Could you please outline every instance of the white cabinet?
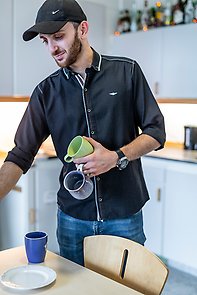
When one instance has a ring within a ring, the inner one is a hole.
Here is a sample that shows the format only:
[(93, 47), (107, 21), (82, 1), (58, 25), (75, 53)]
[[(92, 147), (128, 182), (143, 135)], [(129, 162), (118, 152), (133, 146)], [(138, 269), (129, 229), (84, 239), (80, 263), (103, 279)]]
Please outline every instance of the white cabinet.
[(52, 158), (47, 160), (42, 159), (36, 161), (35, 166), (35, 229), (47, 232), (49, 237), (48, 242), (48, 249), (58, 254), (59, 249), (56, 237), (57, 217), (57, 194), (59, 187), (59, 175), (61, 170), (62, 164), (58, 158)]
[(0, 201), (0, 250), (19, 246), (24, 244), (24, 235), (29, 231), (38, 230), (47, 232), (48, 236), (48, 249), (54, 252), (58, 253), (59, 249), (56, 237), (57, 217), (56, 215), (57, 211), (57, 192), (59, 188), (59, 184), (58, 180), (62, 165), (59, 159), (55, 158), (50, 159), (37, 159), (27, 174), (23, 175), (18, 182), (15, 187), (4, 199)]
[(144, 222), (144, 229), (147, 240), (145, 246), (155, 253), (159, 255), (163, 255), (163, 214), (164, 214), (163, 210), (164, 206), (164, 184), (165, 170), (162, 161), (153, 161), (149, 158), (144, 158), (142, 160), (144, 175), (147, 185), (150, 197), (150, 200), (146, 204), (143, 210)]
[(127, 33), (123, 34), (118, 37), (111, 37), (108, 53), (118, 55), (127, 56), (134, 59), (139, 62), (153, 92), (158, 98), (197, 98), (196, 89), (196, 71), (197, 63), (196, 59), (197, 35), (197, 28), (196, 24), (188, 24), (186, 25), (182, 25), (171, 27), (164, 27), (156, 29), (151, 29), (146, 32), (141, 31), (133, 33)]
[(174, 165), (166, 169), (166, 195), (165, 204), (164, 227), (164, 244), (163, 255), (170, 259), (184, 265), (188, 265), (193, 268), (197, 269), (197, 257), (196, 253), (197, 237), (196, 233), (197, 221), (196, 213), (197, 203), (197, 164), (183, 164), (179, 163), (179, 165)]
[[(148, 32), (143, 32), (143, 31), (132, 33), (126, 33), (121, 35), (117, 37), (112, 37), (109, 48), (108, 53), (112, 55), (123, 56), (129, 57), (137, 61), (142, 69), (143, 73), (144, 73), (149, 84), (152, 90), (155, 95), (159, 94), (159, 86), (161, 83), (161, 73), (162, 51), (163, 51), (162, 46), (162, 33), (158, 34), (158, 30), (151, 30)], [(163, 31), (159, 29), (161, 32)]]
[(34, 201), (32, 197), (34, 194), (34, 170), (32, 167), (27, 174), (22, 176), (16, 185), (13, 189), (5, 198), (0, 201), (0, 248), (1, 250), (18, 246), (22, 245), (24, 242), (24, 237), (25, 233), (34, 229), (34, 225), (32, 222), (32, 211), (34, 207)]
[(187, 25), (181, 25), (174, 27), (167, 28), (166, 30), (163, 30), (163, 37), (162, 74), (161, 93), (160, 97), (188, 98), (197, 98), (196, 87), (196, 75), (197, 61), (196, 57), (197, 39), (197, 24), (189, 24)]
[(1, 2), (0, 17), (0, 28), (1, 44), (0, 65), (0, 96), (7, 95), (12, 95), (13, 91), (13, 77), (12, 73), (13, 69), (13, 40), (12, 31), (13, 27), (12, 6), (12, 0), (8, 0)]
[(161, 255), (168, 259), (169, 263), (176, 267), (194, 274), (197, 274), (197, 258), (196, 251), (197, 237), (196, 232), (197, 220), (196, 216), (197, 200), (197, 164), (178, 161), (160, 159), (151, 157), (143, 157), (142, 160), (145, 178), (150, 195), (150, 200), (144, 207), (144, 227), (147, 238), (146, 247), (147, 247), (157, 254)]

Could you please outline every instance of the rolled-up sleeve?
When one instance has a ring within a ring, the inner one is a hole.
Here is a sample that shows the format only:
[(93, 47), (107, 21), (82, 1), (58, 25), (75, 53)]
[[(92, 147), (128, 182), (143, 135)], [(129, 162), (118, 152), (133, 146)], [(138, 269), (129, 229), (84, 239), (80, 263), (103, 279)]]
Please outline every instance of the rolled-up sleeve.
[(134, 93), (137, 115), (136, 113), (137, 122), (143, 134), (146, 134), (156, 139), (160, 144), (159, 149), (163, 148), (166, 138), (164, 118), (161, 112), (153, 94), (141, 69), (139, 65), (135, 61), (134, 74), (133, 72)]
[(9, 161), (14, 163), (20, 167), (25, 174), (31, 166), (33, 162), (34, 158), (38, 151), (42, 143), (49, 135), (49, 131), (45, 114), (44, 105), (42, 99), (42, 91), (38, 86), (34, 91), (32, 95), (29, 103), (20, 123), (16, 132), (15, 138), (14, 140), (15, 146), (8, 154), (5, 161)]

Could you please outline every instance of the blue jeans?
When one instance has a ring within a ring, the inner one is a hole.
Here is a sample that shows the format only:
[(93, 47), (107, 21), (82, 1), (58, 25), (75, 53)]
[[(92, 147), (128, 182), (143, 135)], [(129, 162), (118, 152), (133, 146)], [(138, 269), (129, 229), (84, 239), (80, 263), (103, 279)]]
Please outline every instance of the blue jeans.
[(83, 241), (86, 236), (97, 235), (101, 234), (104, 235), (111, 235), (124, 237), (135, 241), (143, 245), (144, 245), (146, 238), (143, 229), (143, 223), (142, 210), (128, 218), (122, 219), (118, 219), (102, 221), (90, 221), (80, 220), (67, 215), (58, 208), (58, 218), (57, 237), (60, 249), (60, 255), (81, 265), (84, 265), (83, 252)]

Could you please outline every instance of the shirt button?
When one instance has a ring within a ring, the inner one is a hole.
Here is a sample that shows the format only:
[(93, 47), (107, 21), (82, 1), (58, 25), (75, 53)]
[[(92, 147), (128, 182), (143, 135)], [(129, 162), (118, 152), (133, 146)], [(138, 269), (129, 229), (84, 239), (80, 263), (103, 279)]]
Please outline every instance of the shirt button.
[(93, 131), (91, 131), (91, 134), (94, 135), (96, 133)]
[(100, 202), (104, 201), (103, 200), (100, 196), (99, 201)]
[(87, 92), (87, 88), (84, 88), (84, 91)]
[(100, 177), (97, 177), (97, 181), (100, 181)]
[(90, 109), (89, 109), (87, 110), (89, 114), (92, 110)]

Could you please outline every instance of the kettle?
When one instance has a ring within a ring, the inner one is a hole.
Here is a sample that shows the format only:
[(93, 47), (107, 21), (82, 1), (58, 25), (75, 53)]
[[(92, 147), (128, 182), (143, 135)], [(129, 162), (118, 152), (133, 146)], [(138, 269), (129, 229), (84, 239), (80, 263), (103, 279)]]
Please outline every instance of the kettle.
[(184, 126), (184, 149), (187, 150), (197, 150), (197, 126)]

